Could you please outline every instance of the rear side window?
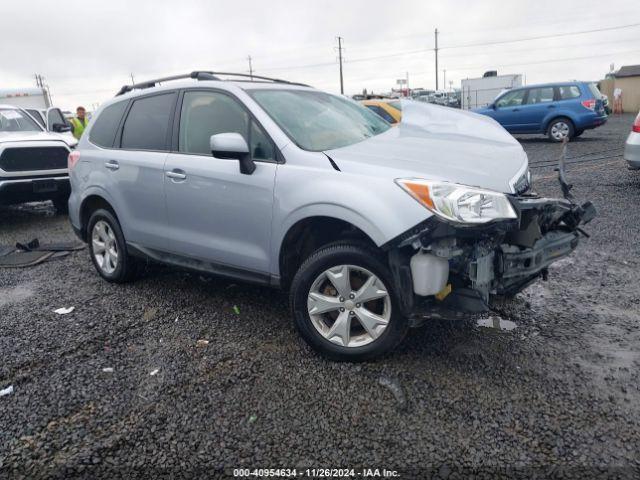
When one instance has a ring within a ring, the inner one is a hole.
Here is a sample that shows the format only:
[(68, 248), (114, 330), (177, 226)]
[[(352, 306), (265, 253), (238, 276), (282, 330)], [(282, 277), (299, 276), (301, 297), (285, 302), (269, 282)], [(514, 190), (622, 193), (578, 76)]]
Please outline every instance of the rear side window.
[(94, 144), (102, 147), (111, 148), (113, 144), (116, 135), (116, 131), (120, 122), (128, 101), (121, 101), (105, 108), (95, 121), (90, 131), (89, 140)]
[(176, 93), (170, 93), (141, 98), (134, 101), (125, 121), (121, 142), (121, 148), (126, 149), (163, 151), (167, 150), (167, 136), (172, 108), (175, 102)]
[(527, 104), (535, 104), (552, 102), (554, 99), (554, 91), (553, 87), (544, 87), (540, 88), (533, 88), (529, 90), (527, 101)]
[(580, 89), (575, 85), (571, 85), (567, 86), (558, 86), (559, 92), (559, 96), (561, 100), (565, 100), (579, 98), (581, 95)]

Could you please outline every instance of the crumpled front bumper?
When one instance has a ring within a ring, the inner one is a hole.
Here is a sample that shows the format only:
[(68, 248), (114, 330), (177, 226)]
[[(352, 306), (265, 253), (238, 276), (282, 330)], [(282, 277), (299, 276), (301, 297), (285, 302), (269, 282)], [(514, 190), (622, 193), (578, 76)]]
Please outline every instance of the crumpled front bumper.
[[(401, 302), (404, 313), (408, 315), (430, 315), (455, 316), (467, 313), (478, 313), (487, 310), (492, 296), (513, 296), (540, 277), (547, 278), (548, 267), (554, 262), (571, 254), (577, 247), (582, 232), (581, 227), (595, 216), (595, 210), (589, 202), (579, 206), (568, 200), (543, 198), (535, 195), (510, 196), (511, 202), (518, 215), (518, 219), (493, 222), (479, 226), (462, 226), (451, 224), (433, 217), (401, 236), (388, 246), (389, 261), (394, 278), (402, 297)], [(410, 259), (417, 251), (447, 259), (449, 266), (449, 277), (446, 287), (436, 295), (422, 296), (415, 294), (411, 280)]]

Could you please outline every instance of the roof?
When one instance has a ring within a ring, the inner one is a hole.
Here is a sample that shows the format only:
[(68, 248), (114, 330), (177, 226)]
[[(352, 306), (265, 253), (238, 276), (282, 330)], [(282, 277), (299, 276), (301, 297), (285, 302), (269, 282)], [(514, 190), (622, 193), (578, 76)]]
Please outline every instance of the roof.
[(619, 69), (615, 74), (615, 78), (627, 77), (640, 76), (640, 65), (632, 65), (628, 66), (624, 66)]

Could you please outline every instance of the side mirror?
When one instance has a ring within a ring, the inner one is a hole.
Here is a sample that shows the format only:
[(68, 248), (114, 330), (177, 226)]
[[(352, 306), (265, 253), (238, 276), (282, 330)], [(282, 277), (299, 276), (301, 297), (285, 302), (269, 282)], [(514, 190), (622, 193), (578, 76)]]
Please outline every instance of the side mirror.
[(238, 133), (222, 133), (210, 136), (210, 148), (213, 156), (222, 159), (232, 159), (239, 160), (240, 164), (240, 172), (243, 174), (251, 174), (255, 171), (256, 167), (255, 163), (251, 158), (249, 147), (245, 139)]
[(65, 124), (59, 123), (54, 123), (51, 128), (53, 132), (59, 133), (63, 133), (70, 132), (72, 128)]
[(492, 103), (488, 105), (488, 108), (495, 110), (497, 108), (495, 103)]

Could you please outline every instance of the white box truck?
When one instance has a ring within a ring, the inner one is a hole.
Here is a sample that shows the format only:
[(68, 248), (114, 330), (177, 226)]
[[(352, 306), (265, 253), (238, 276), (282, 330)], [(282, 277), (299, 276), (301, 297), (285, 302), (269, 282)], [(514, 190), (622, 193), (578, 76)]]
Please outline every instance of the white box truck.
[(488, 72), (482, 78), (463, 79), (461, 85), (461, 100), (462, 109), (467, 110), (486, 106), (492, 103), (495, 98), (503, 91), (509, 89), (522, 86), (522, 74), (496, 75), (491, 75), (492, 72)]

